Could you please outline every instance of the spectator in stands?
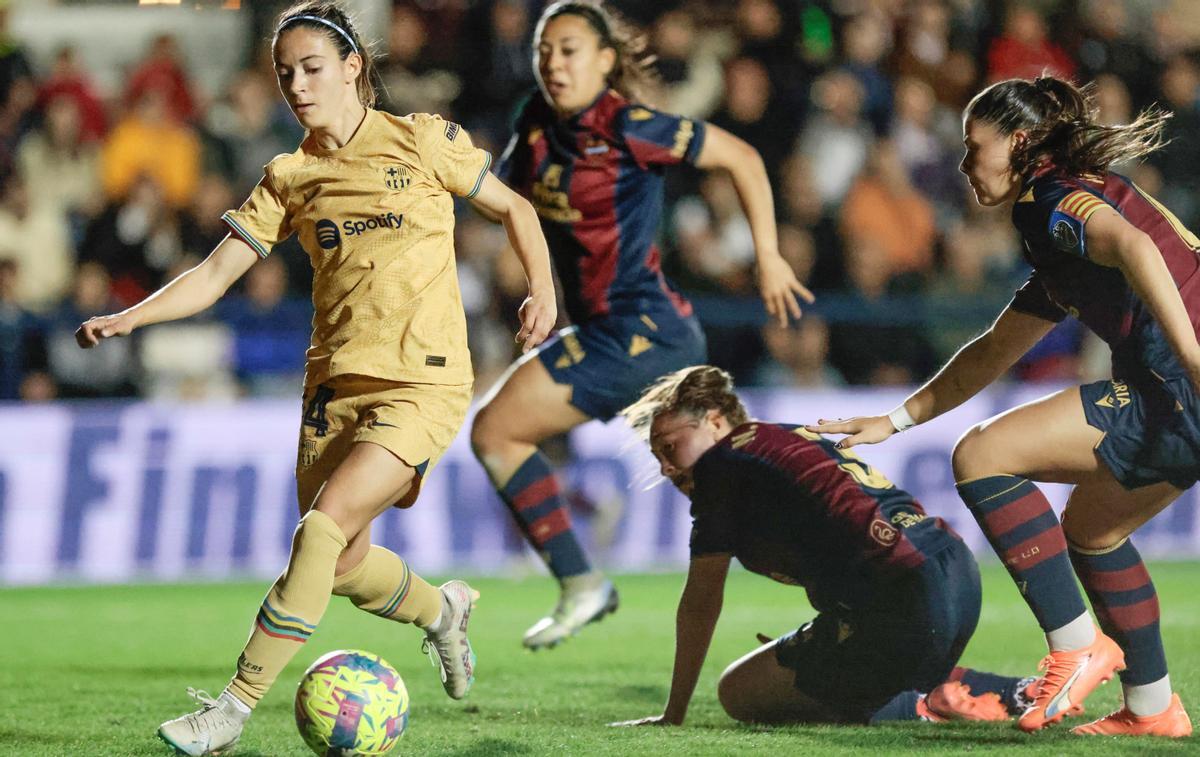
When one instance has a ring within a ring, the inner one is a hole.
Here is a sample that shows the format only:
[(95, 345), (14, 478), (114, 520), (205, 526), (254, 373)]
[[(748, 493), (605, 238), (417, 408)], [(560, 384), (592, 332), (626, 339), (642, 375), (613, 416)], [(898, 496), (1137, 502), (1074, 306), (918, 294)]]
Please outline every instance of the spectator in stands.
[(833, 71), (823, 76), (813, 87), (813, 100), (820, 110), (808, 123), (799, 141), (799, 149), (811, 166), (815, 187), (827, 210), (839, 206), (855, 178), (866, 163), (874, 137), (869, 125), (862, 119), (863, 89), (857, 78), (845, 71)]
[(719, 52), (720, 40), (698, 29), (693, 15), (681, 9), (667, 11), (654, 22), (651, 46), (656, 55), (655, 67), (659, 77), (658, 92), (650, 99), (665, 110), (698, 119), (709, 119), (724, 95), (724, 77)]
[(52, 385), (45, 373), (46, 361), (43, 322), (19, 304), (18, 289), (19, 265), (13, 258), (0, 258), (0, 402), (31, 397), (46, 398), (48, 382), (53, 395)]
[(939, 102), (958, 110), (970, 96), (977, 77), (978, 67), (974, 58), (964, 51), (951, 45), (951, 14), (945, 0), (914, 0), (907, 7), (907, 11), (893, 56), (893, 69), (897, 74), (919, 78), (933, 87)]
[(222, 175), (228, 177), (237, 193), (248, 193), (262, 177), (264, 165), (278, 154), (291, 152), (294, 148), (296, 134), (293, 128), (274, 118), (275, 85), (255, 71), (247, 70), (238, 73), (228, 88), (226, 98), (209, 110), (205, 120), (213, 163)]
[(94, 262), (84, 262), (77, 269), (70, 296), (51, 317), (46, 339), (49, 372), (59, 386), (59, 395), (66, 398), (132, 397), (138, 394), (136, 380), (139, 370), (136, 352), (136, 338), (115, 340), (103, 350), (80, 351), (75, 341), (74, 330), (80, 322), (92, 316), (110, 312), (120, 307), (110, 295), (110, 277), (102, 266)]
[(11, 160), (14, 146), (27, 124), (27, 117), (35, 102), (36, 94), (33, 70), (23, 45), (9, 34), (9, 2), (2, 2), (0, 6), (0, 152), (0, 160), (6, 167)]
[(102, 139), (106, 131), (108, 121), (103, 102), (97, 93), (91, 79), (79, 64), (76, 48), (66, 45), (58, 50), (48, 76), (37, 88), (37, 98), (36, 105), (39, 111), (45, 113), (50, 103), (63, 96), (74, 102), (79, 114), (79, 139), (87, 143), (96, 142)]
[(943, 248), (944, 265), (930, 283), (927, 292), (930, 314), (925, 324), (924, 333), (937, 355), (937, 361), (946, 361), (965, 344), (988, 327), (1020, 281), (1021, 272), (1017, 270), (1015, 241), (1010, 234), (999, 234), (978, 220), (954, 224), (946, 233)]
[(823, 290), (838, 288), (843, 280), (842, 242), (834, 212), (826, 213), (822, 199), (815, 189), (816, 179), (813, 174), (812, 161), (800, 151), (792, 153), (784, 162), (778, 196), (782, 214), (787, 222), (807, 231), (811, 236), (815, 254), (810, 278), (806, 280), (812, 290)]
[(773, 99), (773, 84), (764, 65), (753, 58), (743, 56), (728, 62), (725, 71), (725, 92), (721, 106), (711, 119), (712, 123), (742, 139), (755, 148), (761, 155), (773, 184), (778, 185), (778, 169), (789, 151), (796, 134), (794, 122), (779, 107)]
[(238, 194), (220, 174), (209, 173), (200, 180), (192, 203), (180, 213), (178, 226), (182, 255), (198, 262), (223, 239), (229, 229), (220, 218), (224, 211), (233, 205)]
[(100, 188), (99, 147), (85, 137), (83, 116), (78, 99), (65, 94), (58, 94), (44, 101), (42, 124), (24, 137), (17, 150), (17, 164), (30, 196), (66, 215), (70, 223), (72, 242), (79, 242), (86, 219), (97, 214), (104, 203)]
[(457, 74), (434, 63), (427, 54), (428, 38), (425, 20), (415, 9), (402, 5), (393, 6), (388, 35), (388, 53), (381, 63), (378, 74), (383, 85), (381, 109), (399, 115), (422, 112), (450, 113), (452, 104), (462, 91), (463, 84)]
[(820, 317), (809, 313), (805, 317), (786, 328), (773, 321), (763, 327), (762, 337), (766, 352), (755, 373), (755, 384), (761, 386), (795, 388), (817, 388), (843, 386), (846, 380), (828, 361), (830, 346), (830, 332), (828, 324)]
[(1125, 83), (1135, 95), (1135, 107), (1140, 110), (1154, 102), (1157, 66), (1144, 45), (1139, 44), (1137, 37), (1144, 25), (1130, 13), (1125, 0), (1085, 0), (1081, 5), (1081, 19), (1084, 23), (1082, 38), (1077, 47), (1081, 81), (1096, 80), (1101, 74), (1108, 74)]
[(891, 80), (884, 71), (882, 61), (890, 46), (890, 31), (878, 14), (862, 13), (848, 22), (842, 33), (842, 48), (846, 61), (845, 68), (859, 80), (865, 94), (863, 111), (866, 118), (878, 134), (886, 134), (892, 118), (893, 92)]
[(957, 116), (937, 101), (933, 88), (923, 81), (914, 77), (901, 77), (896, 84), (895, 118), (891, 127), (892, 138), (898, 155), (914, 185), (933, 203), (940, 222), (944, 224), (961, 216), (964, 199), (960, 176), (956, 169), (957, 149), (959, 125)]
[(1169, 141), (1164, 148), (1151, 155), (1147, 162), (1158, 171), (1165, 186), (1158, 197), (1190, 228), (1196, 228), (1200, 223), (1200, 66), (1192, 55), (1179, 55), (1168, 61), (1160, 76), (1161, 104), (1174, 114), (1166, 123), (1164, 138)]
[(125, 104), (131, 109), (137, 109), (147, 93), (154, 92), (162, 97), (168, 116), (177, 123), (187, 123), (195, 121), (199, 114), (199, 106), (186, 70), (186, 65), (175, 38), (167, 33), (154, 38), (146, 56), (136, 67), (130, 75), (125, 95)]
[[(735, 11), (735, 30), (740, 46), (740, 56), (754, 60), (761, 64), (769, 79), (775, 101), (781, 106), (780, 119), (791, 117), (787, 128), (796, 129), (807, 108), (810, 78), (808, 70), (809, 62), (798, 55), (797, 36), (798, 31), (797, 14), (783, 12), (778, 0), (738, 0)], [(822, 66), (826, 60), (812, 62)], [(815, 52), (819, 54), (831, 52), (831, 44), (828, 51)], [(727, 92), (731, 82), (726, 78)]]
[(464, 121), (478, 139), (485, 134), (491, 144), (504, 145), (509, 136), (513, 118), (525, 96), (535, 83), (532, 60), (529, 51), (531, 24), (527, 4), (519, 0), (496, 0), (489, 5), (483, 4), (478, 11), (484, 15), (476, 21), (482, 38), (469, 54), (461, 56), (463, 92), (455, 106), (464, 113)]
[(271, 256), (254, 265), (247, 271), (242, 292), (217, 301), (217, 318), (232, 330), (234, 341), (233, 365), (236, 376), (251, 396), (290, 395), (303, 387), (304, 355), (309, 345), (313, 313), (312, 304), (300, 298), (287, 296), (287, 272), (281, 257)]
[(848, 239), (868, 239), (880, 247), (887, 256), (890, 270), (895, 273), (924, 273), (931, 267), (937, 230), (932, 204), (913, 186), (893, 142), (882, 139), (874, 146), (871, 157), (863, 173), (855, 180), (842, 205), (840, 218), (842, 235)]
[(868, 235), (847, 240), (846, 253), (847, 290), (841, 299), (822, 298), (830, 321), (830, 362), (851, 384), (894, 385), (911, 384), (927, 376), (934, 367), (933, 351), (920, 333), (921, 314), (913, 311), (913, 297), (900, 301), (889, 298), (889, 294), (901, 294), (893, 287), (894, 273), (886, 250)]
[(1069, 80), (1075, 76), (1076, 65), (1069, 55), (1058, 45), (1049, 39), (1046, 21), (1036, 7), (1023, 0), (1009, 7), (1002, 35), (994, 40), (988, 50), (987, 79), (992, 82), (1013, 78), (1031, 78), (1050, 73)]
[(167, 206), (162, 190), (154, 179), (142, 174), (123, 199), (111, 203), (88, 225), (80, 250), (82, 259), (100, 263), (111, 276), (114, 296), (121, 305), (129, 305), (143, 298), (163, 282), (165, 272), (171, 268), (182, 252), (178, 226), (174, 212)]
[(160, 88), (146, 88), (140, 92), (129, 113), (117, 123), (104, 144), (101, 155), (101, 174), (104, 191), (109, 201), (120, 201), (130, 193), (143, 175), (151, 176), (161, 189), (168, 204), (177, 208), (189, 203), (196, 187), (200, 166), (200, 143), (194, 131), (171, 115), (166, 93)]
[(40, 313), (52, 308), (66, 292), (72, 277), (76, 251), (71, 243), (67, 221), (62, 209), (30, 192), (22, 175), (14, 172), (0, 188), (0, 257), (12, 258), (18, 262), (20, 271), (16, 300), (24, 307)]

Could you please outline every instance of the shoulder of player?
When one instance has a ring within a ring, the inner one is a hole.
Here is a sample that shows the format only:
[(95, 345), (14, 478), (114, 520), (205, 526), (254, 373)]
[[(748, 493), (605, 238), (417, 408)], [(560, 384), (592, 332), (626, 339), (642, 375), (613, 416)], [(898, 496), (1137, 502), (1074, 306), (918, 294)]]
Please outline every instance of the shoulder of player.
[(264, 174), (277, 191), (282, 191), (286, 186), (290, 175), (304, 164), (307, 158), (302, 144), (297, 149), (290, 153), (281, 153), (272, 158), (264, 167)]
[(802, 432), (802, 426), (795, 424), (776, 423), (759, 420), (750, 420), (733, 428), (715, 447), (751, 457), (761, 457), (769, 455), (775, 450), (814, 445), (819, 446), (819, 439), (815, 439), (809, 434)]

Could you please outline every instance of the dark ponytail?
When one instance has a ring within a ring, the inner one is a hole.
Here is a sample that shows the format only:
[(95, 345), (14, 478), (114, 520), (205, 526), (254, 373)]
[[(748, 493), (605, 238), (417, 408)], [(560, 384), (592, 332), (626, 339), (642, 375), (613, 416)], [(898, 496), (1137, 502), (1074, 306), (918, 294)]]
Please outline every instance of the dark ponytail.
[(649, 104), (647, 100), (656, 83), (656, 77), (652, 68), (655, 58), (647, 53), (647, 42), (645, 36), (636, 32), (621, 19), (598, 4), (579, 0), (565, 0), (554, 3), (545, 9), (538, 22), (534, 40), (535, 47), (543, 29), (549, 21), (564, 15), (573, 15), (585, 20), (598, 37), (600, 47), (612, 49), (617, 57), (614, 68), (607, 78), (608, 85), (629, 100)]
[(748, 421), (748, 414), (744, 405), (734, 391), (732, 376), (720, 368), (704, 365), (685, 368), (663, 376), (644, 392), (639, 400), (623, 410), (621, 414), (635, 431), (644, 438), (648, 438), (651, 425), (656, 417), (669, 413), (677, 413), (699, 418), (711, 410), (718, 410), (734, 428)]
[(362, 69), (356, 83), (359, 100), (366, 108), (374, 107), (376, 100), (375, 83), (378, 77), (374, 57), (369, 47), (363, 40), (350, 16), (335, 2), (312, 0), (295, 4), (280, 14), (272, 43), (277, 43), (280, 35), (287, 30), (302, 28), (322, 34), (328, 39), (337, 51), (340, 59), (345, 60), (350, 54), (357, 53), (362, 61)]
[(1104, 172), (1114, 163), (1141, 159), (1164, 145), (1163, 130), (1171, 114), (1153, 107), (1144, 111), (1130, 124), (1108, 126), (1097, 123), (1091, 87), (1080, 88), (1053, 76), (1043, 76), (1033, 80), (1009, 79), (992, 85), (975, 96), (967, 106), (965, 117), (993, 125), (1006, 136), (1020, 129), (1028, 131), (1028, 139), (1014, 147), (1012, 161), (1013, 172), (1025, 177), (1045, 159), (1072, 174)]

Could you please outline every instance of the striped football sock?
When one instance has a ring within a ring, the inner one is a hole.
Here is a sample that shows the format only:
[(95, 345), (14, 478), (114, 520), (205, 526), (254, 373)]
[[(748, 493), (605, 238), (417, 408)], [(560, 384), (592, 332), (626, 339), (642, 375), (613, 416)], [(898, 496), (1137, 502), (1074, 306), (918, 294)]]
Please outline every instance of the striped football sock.
[(226, 690), (248, 706), (254, 707), (270, 688), (279, 674), (316, 628), (329, 602), (337, 559), (347, 544), (347, 539), (335, 522), (323, 512), (311, 509), (300, 521), (295, 532), (288, 565), (269, 591), (260, 608), (246, 645), (238, 660), (237, 672)]
[(336, 578), (333, 587), (333, 594), (347, 597), (360, 609), (382, 617), (404, 623), (412, 623), (423, 628), (433, 623), (439, 616), (442, 606), (441, 592), (412, 571), (404, 560), (393, 552), (377, 545), (372, 545), (363, 560), (347, 573)]
[(590, 572), (591, 566), (573, 530), (561, 488), (548, 460), (540, 451), (535, 451), (517, 470), (498, 493), (513, 514), (526, 537), (544, 559), (552, 574), (560, 580)]
[[(1091, 602), (1100, 626), (1124, 651), (1127, 668), (1119, 674), (1125, 689), (1147, 685), (1166, 680), (1167, 666), (1160, 630), (1160, 609), (1157, 594), (1147, 569), (1131, 540), (1127, 539), (1115, 547), (1105, 550), (1087, 550), (1071, 545), (1070, 558)], [(1170, 704), (1170, 685), (1159, 685), (1165, 692), (1165, 697), (1152, 698), (1148, 704), (1152, 711), (1134, 714), (1158, 714)]]
[(1044, 631), (1049, 632), (1065, 626), (1087, 612), (1075, 580), (1075, 575), (1067, 555), (1066, 541), (1060, 524), (1044, 495), (1030, 480), (1012, 475), (996, 475), (958, 484), (958, 491), (977, 521), (988, 541), (1001, 559)]

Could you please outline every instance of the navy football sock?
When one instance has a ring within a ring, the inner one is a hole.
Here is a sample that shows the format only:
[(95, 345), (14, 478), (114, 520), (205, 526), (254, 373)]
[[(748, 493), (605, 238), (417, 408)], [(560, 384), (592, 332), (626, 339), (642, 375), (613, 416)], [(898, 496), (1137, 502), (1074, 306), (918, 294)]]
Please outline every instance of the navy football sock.
[(948, 681), (960, 681), (969, 688), (972, 696), (978, 696), (988, 692), (997, 694), (1011, 714), (1019, 714), (1027, 706), (1032, 704), (1032, 700), (1025, 700), (1022, 695), (1025, 688), (1035, 679), (1005, 676), (963, 667), (955, 667)]
[(1017, 476), (996, 475), (956, 485), (960, 495), (976, 519), (989, 542), (1003, 562), (1044, 631), (1049, 632), (1066, 625), (1086, 612), (1068, 556), (1065, 538), (1060, 524), (1044, 495), (1031, 481)]
[(1125, 653), (1127, 669), (1120, 673), (1122, 682), (1128, 686), (1144, 685), (1159, 680), (1167, 674), (1167, 666), (1160, 631), (1160, 612), (1157, 594), (1145, 565), (1131, 541), (1127, 539), (1115, 548), (1105, 551), (1086, 551), (1074, 546), (1070, 547), (1070, 558), (1091, 602), (1102, 630), (1114, 640)]
[(518, 469), (498, 493), (512, 512), (526, 537), (544, 559), (551, 572), (560, 580), (590, 572), (591, 566), (572, 528), (560, 486), (548, 460), (540, 451), (535, 451)]

